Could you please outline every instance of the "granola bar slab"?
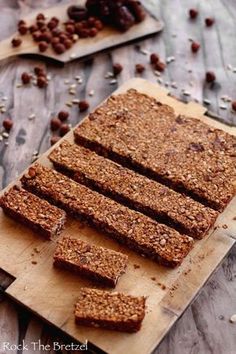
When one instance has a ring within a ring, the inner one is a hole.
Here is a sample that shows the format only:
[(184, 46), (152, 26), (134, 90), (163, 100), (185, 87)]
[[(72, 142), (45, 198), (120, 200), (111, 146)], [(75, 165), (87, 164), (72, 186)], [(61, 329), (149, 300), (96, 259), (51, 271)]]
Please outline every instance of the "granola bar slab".
[(59, 234), (63, 228), (66, 218), (66, 213), (62, 210), (50, 204), (46, 201), (41, 199), (25, 190), (15, 186), (6, 192), (0, 199), (0, 205), (5, 213), (11, 217), (43, 235), (45, 238), (50, 239)]
[(130, 209), (109, 198), (102, 195), (74, 181), (58, 172), (43, 166), (36, 164), (31, 170), (20, 179), (25, 188), (35, 193), (62, 208), (74, 216), (86, 221), (90, 224), (107, 233), (120, 242), (125, 244), (130, 248), (137, 252), (150, 258), (164, 265), (173, 267), (179, 265), (192, 248), (193, 244), (193, 239), (187, 235), (182, 235), (175, 230), (165, 225), (158, 223), (150, 218), (136, 211)]
[(92, 280), (99, 282), (99, 284), (110, 287), (115, 287), (121, 275), (125, 273), (128, 260), (129, 257), (119, 252), (89, 244), (89, 243), (78, 239), (67, 237), (65, 237), (59, 241), (54, 256), (54, 265), (57, 267), (67, 269)]
[(135, 169), (148, 176), (177, 190), (185, 193), (205, 204), (217, 210), (223, 210), (235, 193), (236, 171), (235, 167), (236, 145), (236, 138), (218, 129), (213, 128), (197, 119), (180, 116), (176, 116), (172, 108), (158, 102), (153, 98), (130, 89), (127, 93), (111, 97), (82, 123), (74, 132), (76, 142), (92, 149), (98, 153), (109, 157), (122, 164)]
[(111, 293), (111, 292), (94, 289), (82, 288), (80, 292), (79, 297), (75, 306), (75, 319), (77, 324), (95, 327), (102, 327), (111, 330), (115, 330), (125, 332), (136, 332), (140, 330), (142, 322), (145, 316), (145, 304), (146, 300), (145, 297), (136, 297), (116, 292)]
[(198, 202), (167, 187), (159, 183), (122, 166), (110, 160), (98, 155), (92, 151), (83, 147), (64, 141), (61, 145), (50, 153), (49, 158), (57, 169), (67, 174), (75, 180), (88, 186), (120, 202), (124, 203), (128, 206), (146, 214), (156, 219), (157, 221), (165, 223), (195, 238), (202, 238), (214, 223), (219, 213), (210, 208), (206, 207)]

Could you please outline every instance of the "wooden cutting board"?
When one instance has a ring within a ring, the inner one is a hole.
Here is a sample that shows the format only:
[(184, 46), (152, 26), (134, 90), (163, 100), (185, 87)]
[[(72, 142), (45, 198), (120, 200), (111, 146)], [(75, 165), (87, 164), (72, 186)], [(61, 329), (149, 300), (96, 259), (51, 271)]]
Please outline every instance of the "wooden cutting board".
[[(0, 212), (0, 267), (13, 276), (15, 280), (6, 291), (7, 294), (50, 323), (56, 326), (80, 342), (88, 341), (105, 352), (116, 354), (124, 354), (128, 349), (130, 354), (148, 354), (157, 346), (172, 326), (176, 322), (204, 284), (229, 251), (235, 242), (236, 226), (234, 219), (236, 215), (236, 196), (216, 221), (217, 227), (211, 230), (205, 239), (197, 241), (194, 248), (178, 269), (168, 269), (140, 256), (111, 240), (104, 234), (84, 225), (78, 221), (70, 219), (65, 230), (61, 236), (68, 235), (86, 240), (92, 243), (103, 246), (126, 253), (129, 257), (129, 262), (127, 273), (121, 277), (116, 290), (131, 294), (147, 296), (147, 311), (141, 331), (135, 334), (118, 333), (99, 329), (93, 329), (75, 325), (73, 311), (77, 296), (81, 286), (94, 286), (93, 284), (65, 271), (53, 269), (53, 255), (56, 245), (55, 241), (45, 241), (38, 235), (10, 219)], [(209, 118), (204, 115), (205, 108), (194, 103), (185, 104), (170, 97), (165, 89), (141, 79), (132, 79), (122, 86), (115, 94), (124, 92), (128, 89), (133, 88), (157, 98), (160, 102), (168, 104), (174, 108), (176, 112), (196, 117), (216, 127), (223, 129), (236, 135), (236, 128), (231, 128)], [(54, 146), (37, 161), (45, 165), (50, 166), (47, 156)], [(73, 142), (73, 132), (71, 131), (63, 138)]]
[[(0, 42), (0, 60), (8, 58), (13, 56), (27, 54), (36, 54), (42, 57), (53, 59), (62, 63), (64, 63), (93, 54), (97, 52), (132, 41), (136, 40), (139, 38), (155, 34), (163, 29), (163, 23), (155, 18), (147, 12), (147, 15), (144, 21), (138, 24), (134, 25), (131, 29), (124, 33), (122, 33), (112, 28), (106, 27), (95, 37), (78, 40), (73, 47), (61, 55), (56, 54), (51, 47), (44, 53), (39, 52), (37, 43), (34, 42), (30, 34), (25, 35), (21, 37), (23, 41), (21, 46), (16, 48), (12, 48), (11, 43), (12, 38), (20, 36), (17, 32), (8, 38)], [(67, 13), (67, 9), (70, 4), (53, 7), (42, 11), (48, 19), (55, 16), (62, 22), (68, 21)], [(39, 11), (32, 13), (24, 19), (29, 25), (33, 24), (35, 22), (35, 18)], [(81, 5), (84, 5), (85, 1), (83, 0), (77, 0), (70, 3)], [(148, 1), (148, 8), (151, 12), (154, 6), (152, 2)]]

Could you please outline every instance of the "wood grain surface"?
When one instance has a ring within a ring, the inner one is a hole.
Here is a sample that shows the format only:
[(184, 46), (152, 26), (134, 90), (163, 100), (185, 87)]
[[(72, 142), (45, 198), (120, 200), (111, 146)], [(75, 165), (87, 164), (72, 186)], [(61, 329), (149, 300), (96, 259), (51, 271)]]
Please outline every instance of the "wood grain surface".
[[(88, 98), (92, 108), (113, 91), (117, 86), (135, 75), (134, 68), (135, 63), (144, 63), (147, 68), (143, 77), (155, 82), (159, 79), (153, 74), (148, 63), (148, 57), (141, 52), (139, 48), (158, 52), (164, 60), (173, 55), (176, 60), (169, 64), (162, 78), (164, 86), (175, 82), (177, 88), (168, 87), (174, 95), (186, 100), (194, 99), (200, 102), (205, 98), (211, 101), (210, 110), (219, 115), (229, 124), (236, 124), (236, 115), (231, 113), (230, 104), (224, 102), (221, 98), (226, 95), (236, 99), (236, 74), (233, 69), (236, 65), (236, 44), (235, 40), (236, 24), (236, 5), (234, 0), (151, 0), (145, 1), (165, 23), (165, 29), (162, 34), (141, 42), (137, 45), (131, 45), (114, 50), (109, 53), (96, 55), (95, 58), (82, 63), (76, 62), (71, 63), (62, 68), (49, 64), (45, 64), (52, 78), (47, 90), (40, 90), (35, 87), (16, 88), (22, 72), (32, 69), (39, 61), (20, 58), (8, 60), (0, 63), (0, 97), (8, 96), (6, 105), (7, 111), (0, 116), (1, 121), (6, 117), (11, 117), (14, 121), (14, 127), (5, 145), (5, 141), (0, 143), (0, 169), (1, 187), (5, 186), (30, 164), (35, 151), (44, 152), (49, 146), (50, 133), (48, 128), (50, 117), (63, 107), (71, 97), (63, 80), (70, 79), (72, 83), (76, 75), (83, 77), (83, 83), (77, 87), (77, 98)], [(216, 354), (234, 354), (236, 350), (236, 324), (229, 323), (229, 318), (236, 313), (236, 248), (235, 246), (223, 263), (207, 283), (196, 299), (157, 349), (154, 354), (187, 354), (191, 353)], [(43, 343), (50, 343), (58, 338), (69, 341), (60, 334), (8, 300), (1, 296), (0, 311), (0, 341), (8, 341), (13, 344), (20, 343), (24, 337), (30, 342), (41, 338)], [(43, 8), (67, 1), (45, 0), (21, 0), (0, 0), (0, 38), (4, 39), (15, 30), (17, 20), (36, 8)], [(103, 77), (111, 68), (113, 62), (121, 62), (124, 66), (124, 70), (120, 76), (117, 85), (112, 85)], [(217, 76), (217, 82), (213, 87), (205, 84), (204, 79), (206, 70), (214, 70)], [(187, 12), (190, 7), (197, 7), (201, 13), (195, 22), (188, 21)], [(190, 50), (190, 39), (196, 39), (202, 44), (198, 55), (193, 55)], [(73, 125), (81, 119), (77, 107), (72, 106), (70, 120)], [(205, 28), (204, 19), (209, 16), (215, 16), (216, 22), (212, 28)], [(6, 288), (10, 280), (5, 274), (1, 274), (0, 284)], [(37, 116), (33, 121), (29, 121), (28, 116), (33, 113)], [(186, 90), (191, 96), (184, 95), (182, 90)], [(89, 96), (91, 89), (95, 92), (94, 96)], [(221, 105), (227, 105), (227, 110), (220, 108)]]

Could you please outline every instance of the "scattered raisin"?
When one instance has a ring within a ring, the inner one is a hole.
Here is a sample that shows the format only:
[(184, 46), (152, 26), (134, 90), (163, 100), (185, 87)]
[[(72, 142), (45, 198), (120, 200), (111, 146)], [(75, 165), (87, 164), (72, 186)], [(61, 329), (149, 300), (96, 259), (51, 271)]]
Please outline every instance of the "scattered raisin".
[(39, 43), (39, 51), (41, 52), (45, 52), (48, 48), (48, 43), (44, 41), (40, 42)]
[(14, 47), (18, 47), (22, 44), (22, 40), (19, 38), (13, 38), (11, 44), (12, 42), (12, 46)]
[(119, 75), (123, 70), (123, 66), (121, 64), (117, 63), (116, 62), (113, 66), (113, 72), (115, 76)]
[(60, 130), (60, 136), (64, 136), (66, 134), (70, 131), (70, 128), (68, 124), (65, 123), (61, 125)]
[(55, 45), (54, 48), (54, 49), (57, 54), (62, 54), (66, 51), (66, 47), (61, 43), (59, 43)]
[(211, 83), (215, 81), (216, 79), (215, 73), (211, 71), (208, 71), (206, 74), (206, 78), (205, 76), (206, 82)]
[(190, 9), (189, 12), (189, 17), (192, 19), (194, 19), (198, 17), (198, 10), (194, 9)]
[(51, 130), (54, 131), (55, 131), (61, 128), (62, 125), (60, 119), (56, 118), (52, 118), (50, 124)]
[(18, 30), (21, 35), (23, 35), (27, 34), (28, 30), (28, 27), (26, 25), (22, 25), (20, 26), (19, 26)]
[(206, 26), (209, 27), (210, 27), (214, 24), (215, 20), (214, 18), (206, 18), (205, 21)]
[(37, 85), (39, 88), (43, 88), (47, 86), (47, 80), (45, 76), (38, 76), (37, 81)]
[(152, 53), (150, 57), (150, 63), (153, 64), (157, 64), (155, 63), (159, 62), (159, 57), (156, 53)]
[(52, 146), (57, 143), (60, 139), (60, 137), (58, 136), (52, 136), (50, 140), (50, 142), (51, 146)]
[(235, 112), (236, 110), (236, 101), (233, 101), (232, 104), (232, 108)]
[(191, 48), (191, 49), (193, 53), (197, 53), (200, 48), (200, 44), (199, 43), (194, 41), (193, 43), (192, 41)]
[(31, 79), (31, 75), (26, 72), (23, 72), (21, 76), (22, 83), (25, 85), (30, 83)]
[(166, 64), (160, 61), (158, 61), (155, 65), (155, 69), (160, 72), (163, 72), (165, 70), (166, 66)]
[(60, 121), (66, 121), (68, 119), (69, 115), (70, 114), (66, 111), (60, 111), (58, 114), (58, 119), (59, 117)]

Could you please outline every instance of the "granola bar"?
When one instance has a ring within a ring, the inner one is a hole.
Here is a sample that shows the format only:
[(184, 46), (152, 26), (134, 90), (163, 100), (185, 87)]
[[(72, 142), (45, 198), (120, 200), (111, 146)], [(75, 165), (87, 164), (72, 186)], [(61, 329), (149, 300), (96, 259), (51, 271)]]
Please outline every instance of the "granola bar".
[(34, 195), (22, 189), (17, 186), (15, 186), (7, 191), (0, 199), (0, 205), (5, 213), (9, 216), (22, 223), (43, 235), (45, 238), (50, 239), (59, 234), (63, 228), (66, 218), (66, 213), (62, 210), (54, 206)]
[(71, 144), (67, 141), (63, 141), (60, 146), (52, 151), (49, 158), (57, 169), (67, 174), (75, 180), (112, 198), (152, 217), (159, 221), (178, 229), (180, 231), (196, 238), (202, 238), (213, 224), (218, 214), (218, 212), (206, 207), (198, 202), (167, 187), (161, 184), (122, 166), (110, 160), (98, 155), (92, 151), (81, 146)]
[(70, 270), (89, 279), (97, 281), (102, 284), (109, 287), (115, 287), (121, 275), (125, 273), (126, 265), (127, 267), (128, 256), (112, 250), (90, 244), (84, 241), (77, 239), (68, 237), (64, 237), (58, 244), (54, 257), (54, 266)]
[(236, 171), (235, 167), (236, 145), (236, 138), (218, 129), (213, 128), (197, 119), (180, 116), (176, 116), (172, 108), (158, 102), (153, 98), (130, 89), (127, 93), (111, 97), (75, 129), (75, 138), (76, 142), (92, 149), (99, 153), (149, 176), (154, 179), (169, 186), (174, 189), (186, 193), (200, 202), (217, 210), (223, 210), (235, 193)]
[(77, 324), (82, 325), (105, 328), (111, 330), (115, 330), (125, 332), (136, 332), (140, 330), (145, 314), (145, 304), (146, 300), (145, 297), (136, 297), (116, 292), (111, 293), (111, 292), (94, 289), (82, 288), (80, 291), (79, 297), (75, 306), (75, 319)]
[(34, 193), (49, 200), (51, 202), (64, 209), (75, 217), (79, 218), (107, 233), (120, 242), (126, 244), (129, 248), (162, 264), (173, 267), (179, 265), (192, 248), (193, 244), (193, 239), (187, 235), (182, 235), (175, 230), (165, 225), (161, 224), (138, 212), (130, 209), (109, 198), (102, 195), (74, 181), (58, 172), (35, 163), (35, 167), (30, 169), (30, 173), (24, 175), (21, 180), (24, 187)]

